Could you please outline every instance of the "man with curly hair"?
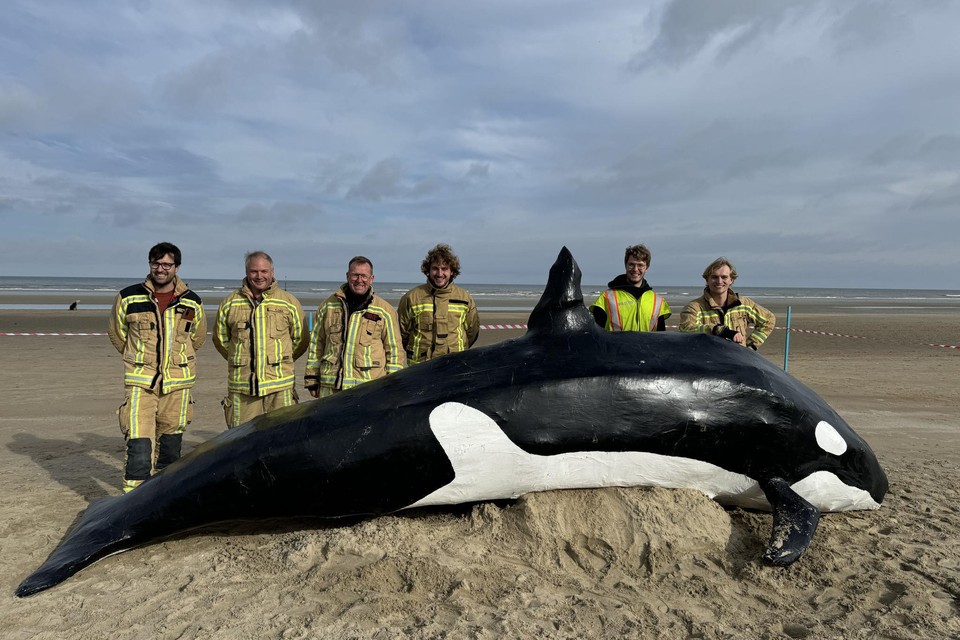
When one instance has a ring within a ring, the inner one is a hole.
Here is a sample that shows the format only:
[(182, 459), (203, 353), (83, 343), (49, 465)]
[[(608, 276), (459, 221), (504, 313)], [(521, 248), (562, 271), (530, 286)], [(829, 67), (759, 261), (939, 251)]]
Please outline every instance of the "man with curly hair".
[(427, 254), (421, 265), (421, 271), (427, 278), (427, 282), (410, 290), (401, 298), (398, 309), (400, 329), (408, 363), (424, 362), (443, 355), (464, 351), (474, 344), (478, 337), (480, 325), (477, 307), (471, 295), (452, 281), (460, 275), (460, 261), (448, 244), (437, 244)]

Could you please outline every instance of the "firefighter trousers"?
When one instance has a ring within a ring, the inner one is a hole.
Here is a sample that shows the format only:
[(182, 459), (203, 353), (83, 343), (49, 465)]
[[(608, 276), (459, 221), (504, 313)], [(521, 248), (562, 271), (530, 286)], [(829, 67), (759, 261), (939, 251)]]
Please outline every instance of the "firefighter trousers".
[(182, 435), (192, 418), (193, 403), (190, 389), (183, 389), (164, 394), (152, 389), (128, 386), (125, 391), (125, 399), (118, 411), (120, 427), (126, 441), (126, 459), (124, 471), (123, 492), (130, 491), (152, 475), (178, 459), (181, 453)]
[(280, 408), (294, 405), (298, 403), (298, 396), (294, 386), (263, 396), (252, 396), (236, 392), (230, 392), (221, 402), (227, 427), (232, 428), (240, 425), (258, 416)]

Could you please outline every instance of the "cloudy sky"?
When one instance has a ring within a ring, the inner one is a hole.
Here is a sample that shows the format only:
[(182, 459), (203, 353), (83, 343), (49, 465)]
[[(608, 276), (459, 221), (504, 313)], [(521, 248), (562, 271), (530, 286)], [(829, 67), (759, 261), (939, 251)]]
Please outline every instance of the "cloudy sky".
[(642, 241), (654, 252), (649, 278), (656, 286), (696, 283), (704, 266), (721, 253), (737, 264), (743, 286), (960, 288), (960, 3), (947, 0), (795, 0), (549, 1), (243, 0), (8, 0), (0, 17), (0, 275), (143, 276), (148, 246), (165, 239), (184, 250), (183, 277), (241, 277), (243, 253), (262, 247), (274, 256), (281, 279), (340, 279), (351, 255), (367, 254), (380, 281), (419, 281), (419, 261), (435, 242), (450, 242), (463, 261), (463, 283), (542, 283), (561, 245), (573, 250), (588, 283), (604, 282), (622, 270), (623, 247)]

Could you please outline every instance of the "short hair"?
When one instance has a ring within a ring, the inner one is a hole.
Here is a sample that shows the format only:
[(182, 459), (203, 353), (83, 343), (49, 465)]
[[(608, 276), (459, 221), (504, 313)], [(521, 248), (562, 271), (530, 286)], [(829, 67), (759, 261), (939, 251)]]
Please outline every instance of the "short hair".
[(451, 280), (455, 279), (460, 273), (460, 263), (459, 259), (448, 244), (440, 243), (428, 251), (421, 265), (421, 270), (424, 275), (429, 275), (430, 266), (435, 262), (445, 263), (451, 269)]
[(731, 280), (732, 281), (736, 280), (737, 276), (737, 271), (731, 262), (724, 257), (721, 256), (708, 265), (704, 271), (702, 276), (706, 281), (714, 271), (724, 266), (729, 267)]
[(371, 261), (367, 258), (363, 256), (354, 256), (348, 263), (348, 273), (354, 264), (368, 264), (373, 272), (373, 265)]
[(272, 266), (274, 264), (271, 256), (264, 251), (260, 250), (256, 250), (258, 251), (253, 251), (246, 254), (244, 264), (246, 269), (248, 269), (252, 260), (259, 258), (264, 259)]
[(148, 253), (148, 262), (154, 262), (158, 261), (166, 255), (169, 254), (173, 256), (175, 266), (180, 267), (182, 258), (180, 249), (174, 244), (167, 242), (162, 242), (153, 246)]
[(648, 267), (651, 265), (652, 260), (652, 256), (649, 250), (642, 244), (638, 244), (636, 245), (630, 246), (625, 249), (624, 260), (624, 264), (625, 266), (629, 258), (633, 258), (639, 261), (642, 261), (646, 263)]

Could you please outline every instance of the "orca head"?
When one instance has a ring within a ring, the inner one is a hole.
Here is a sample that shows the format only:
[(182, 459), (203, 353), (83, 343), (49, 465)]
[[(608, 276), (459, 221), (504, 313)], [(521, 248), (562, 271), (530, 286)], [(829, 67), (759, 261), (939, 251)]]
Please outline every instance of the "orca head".
[(596, 327), (593, 317), (584, 305), (581, 289), (581, 271), (569, 250), (564, 246), (550, 269), (548, 281), (541, 298), (528, 319), (528, 334), (586, 331)]
[(823, 465), (823, 470), (831, 472), (846, 485), (867, 492), (877, 505), (881, 503), (888, 489), (888, 480), (874, 453), (866, 442), (857, 434), (839, 416), (835, 415), (831, 420), (821, 419), (814, 428), (814, 437), (817, 446), (825, 456), (821, 459), (830, 463)]

